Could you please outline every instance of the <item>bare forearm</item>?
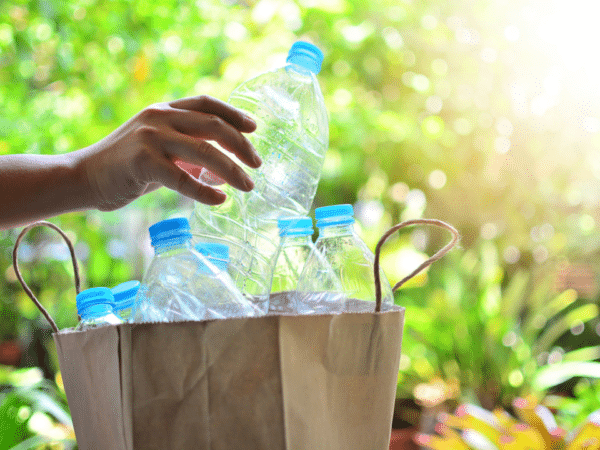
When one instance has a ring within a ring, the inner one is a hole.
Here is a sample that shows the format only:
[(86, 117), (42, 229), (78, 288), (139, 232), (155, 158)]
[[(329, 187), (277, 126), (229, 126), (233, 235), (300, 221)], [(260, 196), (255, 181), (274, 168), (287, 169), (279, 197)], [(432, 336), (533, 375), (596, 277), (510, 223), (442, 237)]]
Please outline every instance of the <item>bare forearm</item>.
[(77, 155), (78, 151), (70, 154), (60, 155), (10, 155), (0, 157), (0, 229), (4, 229), (18, 226), (38, 220), (69, 212), (92, 208), (92, 200), (86, 178), (82, 172)]
[[(242, 112), (219, 100), (208, 96), (196, 96), (149, 106), (105, 138), (83, 149), (63, 155), (20, 155), (0, 156), (0, 230), (69, 212), (90, 209), (113, 211), (164, 185), (192, 199), (210, 205), (222, 203), (225, 199), (225, 193), (216, 188), (203, 183), (176, 164), (181, 162), (205, 168), (235, 188), (248, 192), (255, 186), (244, 170), (224, 153), (231, 152), (243, 163), (255, 169), (261, 165), (260, 157), (244, 134), (254, 132), (257, 124)], [(209, 141), (216, 141), (225, 152), (215, 148)]]

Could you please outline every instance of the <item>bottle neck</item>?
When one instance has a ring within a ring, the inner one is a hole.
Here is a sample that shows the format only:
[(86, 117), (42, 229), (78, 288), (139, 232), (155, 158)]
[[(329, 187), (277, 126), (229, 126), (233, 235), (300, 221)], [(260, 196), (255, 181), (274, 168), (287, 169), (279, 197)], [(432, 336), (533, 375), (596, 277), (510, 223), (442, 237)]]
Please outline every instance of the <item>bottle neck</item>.
[(104, 316), (108, 314), (114, 313), (111, 305), (107, 303), (98, 303), (89, 306), (85, 308), (81, 311), (79, 311), (79, 315), (81, 316), (83, 320), (88, 320)]
[(118, 312), (132, 307), (135, 301), (135, 295), (133, 295), (120, 300), (115, 299), (115, 303), (113, 309), (114, 311)]
[(190, 242), (191, 238), (185, 238), (179, 238), (162, 241), (157, 244), (155, 244), (154, 249), (155, 255), (163, 255), (170, 252), (191, 248)]
[(285, 67), (289, 75), (303, 83), (310, 83), (316, 75), (312, 71), (298, 64), (292, 62), (288, 62), (288, 63)]
[(354, 234), (354, 224), (344, 224), (338, 225), (326, 226), (319, 228), (319, 238), (324, 238), (334, 236), (346, 235), (350, 235)]
[(281, 236), (281, 246), (293, 246), (308, 245), (312, 243), (312, 235), (292, 235), (290, 236)]

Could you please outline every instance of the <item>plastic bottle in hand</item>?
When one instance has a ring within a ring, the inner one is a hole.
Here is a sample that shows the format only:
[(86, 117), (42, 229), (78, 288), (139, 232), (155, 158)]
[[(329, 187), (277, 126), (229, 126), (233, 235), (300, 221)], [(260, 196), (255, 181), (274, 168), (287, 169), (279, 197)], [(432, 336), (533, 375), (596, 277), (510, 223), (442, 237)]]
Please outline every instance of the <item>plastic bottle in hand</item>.
[[(354, 300), (375, 302), (374, 255), (354, 230), (354, 215), (352, 205), (346, 204), (316, 208), (315, 213), (319, 235), (315, 245), (317, 251), (311, 253), (306, 263), (298, 285), (297, 293), (295, 297), (298, 303), (298, 312), (302, 314), (343, 312), (351, 302), (364, 306)], [(385, 275), (381, 270), (382, 312), (393, 304), (393, 292)], [(333, 271), (334, 276), (329, 272)]]
[[(262, 167), (249, 172), (256, 186), (249, 194), (238, 191), (227, 185), (221, 186), (228, 197), (223, 204), (212, 208), (197, 202), (192, 222), (193, 235), (199, 240), (219, 242), (229, 244), (234, 281), (243, 293), (259, 302), (268, 300), (274, 260), (277, 252), (277, 217), (306, 215), (310, 209), (320, 177), (329, 137), (327, 112), (316, 76), (320, 70), (323, 54), (316, 46), (305, 42), (296, 42), (290, 49), (285, 66), (262, 74), (243, 83), (232, 92), (229, 103), (245, 112), (257, 122), (257, 130), (247, 135), (263, 161)], [(211, 183), (205, 170), (201, 179)]]
[(134, 322), (162, 322), (214, 319), (233, 316), (224, 312), (218, 313), (206, 305), (217, 299), (220, 305), (231, 305), (232, 312), (251, 316), (258, 315), (258, 311), (250, 303), (238, 290), (227, 273), (219, 270), (204, 257), (195, 251), (191, 245), (191, 237), (188, 219), (182, 218), (175, 218), (158, 222), (149, 228), (152, 245), (155, 251), (155, 255), (142, 281), (135, 307)]
[(298, 281), (308, 257), (315, 247), (312, 241), (313, 229), (312, 218), (303, 216), (279, 218), (278, 223), (280, 239), (279, 249), (274, 271), (269, 306), (269, 313), (295, 313), (296, 309), (289, 295), (297, 288)]
[[(217, 294), (209, 295), (204, 298), (204, 305), (206, 306), (209, 317), (235, 317), (258, 316), (263, 314), (253, 303), (242, 296), (236, 301), (232, 301), (226, 297), (219, 295), (221, 288), (217, 283), (212, 283), (209, 278), (203, 282), (202, 290), (208, 293), (212, 292)], [(209, 274), (214, 271), (225, 274), (229, 278), (227, 274), (229, 262), (229, 250), (227, 246), (222, 244), (203, 242), (195, 244), (196, 251), (203, 256), (211, 265), (206, 265), (202, 261), (197, 268), (202, 275)]]
[(77, 332), (109, 325), (117, 325), (124, 322), (113, 312), (113, 306), (114, 298), (111, 290), (105, 287), (89, 288), (76, 295), (76, 306), (81, 320), (75, 329)]
[(129, 321), (136, 297), (138, 291), (140, 286), (140, 282), (136, 280), (132, 280), (120, 284), (112, 288), (111, 291), (114, 297), (114, 310), (117, 315), (122, 318), (125, 322)]

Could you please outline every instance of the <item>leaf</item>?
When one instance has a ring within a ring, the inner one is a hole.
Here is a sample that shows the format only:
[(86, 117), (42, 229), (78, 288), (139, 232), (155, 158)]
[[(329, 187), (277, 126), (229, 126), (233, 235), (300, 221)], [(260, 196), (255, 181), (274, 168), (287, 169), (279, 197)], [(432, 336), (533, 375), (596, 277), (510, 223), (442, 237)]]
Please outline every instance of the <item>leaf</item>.
[(592, 361), (600, 358), (600, 345), (598, 346), (594, 346), (586, 347), (571, 351), (564, 354), (562, 358), (562, 362), (581, 361)]
[(525, 270), (519, 270), (513, 274), (507, 287), (505, 288), (502, 296), (501, 305), (502, 314), (508, 318), (516, 318), (525, 300), (525, 293), (531, 276)]
[(30, 450), (34, 448), (38, 448), (39, 444), (50, 444), (61, 443), (65, 445), (64, 449), (71, 449), (75, 448), (76, 443), (71, 440), (62, 440), (52, 439), (48, 437), (37, 435), (23, 441), (18, 444), (9, 450)]
[(37, 390), (31, 390), (25, 392), (19, 393), (25, 398), (31, 401), (34, 410), (46, 412), (53, 416), (62, 423), (70, 427), (73, 427), (71, 417), (68, 411), (64, 409), (62, 405), (56, 400), (45, 392)]
[(541, 368), (534, 377), (532, 383), (532, 387), (537, 390), (543, 391), (566, 381), (574, 377), (579, 377), (600, 378), (600, 363), (596, 362), (564, 362), (554, 364)]
[(572, 327), (577, 321), (586, 322), (598, 316), (598, 306), (594, 304), (587, 304), (573, 310), (568, 313), (546, 328), (542, 334), (538, 339), (534, 349), (534, 354), (537, 355), (545, 351), (548, 351), (555, 341)]
[(2, 399), (0, 406), (0, 449), (8, 449), (23, 439), (29, 436), (30, 434), (27, 428), (27, 420), (19, 420), (18, 413), (20, 408), (27, 405), (20, 396), (13, 393), (10, 393)]
[(535, 329), (534, 324), (536, 321), (539, 314), (543, 315), (547, 321), (560, 312), (569, 306), (577, 300), (577, 291), (570, 289), (561, 293), (548, 303), (535, 309), (529, 314), (528, 319), (525, 323), (524, 328), (526, 334), (530, 334)]
[(52, 442), (48, 437), (37, 435), (22, 441), (13, 447), (10, 448), (10, 450), (30, 450), (37, 447), (41, 444)]

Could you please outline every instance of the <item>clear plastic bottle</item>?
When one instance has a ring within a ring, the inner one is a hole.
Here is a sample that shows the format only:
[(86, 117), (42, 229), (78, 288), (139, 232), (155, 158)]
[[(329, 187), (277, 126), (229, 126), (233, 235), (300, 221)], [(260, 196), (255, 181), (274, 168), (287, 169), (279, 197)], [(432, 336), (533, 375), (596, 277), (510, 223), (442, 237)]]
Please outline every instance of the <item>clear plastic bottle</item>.
[[(298, 312), (302, 314), (339, 312), (347, 310), (350, 301), (359, 307), (364, 305), (354, 300), (375, 302), (374, 255), (354, 230), (354, 215), (352, 205), (346, 204), (316, 208), (315, 213), (319, 235), (315, 245), (317, 251), (311, 253), (306, 263), (298, 285), (297, 294)], [(385, 274), (381, 270), (382, 305), (381, 310), (385, 312), (393, 303), (393, 293)]]
[[(277, 251), (277, 217), (306, 215), (311, 207), (320, 177), (329, 137), (328, 118), (323, 98), (316, 76), (320, 70), (323, 54), (316, 46), (305, 42), (297, 42), (290, 48), (286, 66), (264, 73), (243, 83), (232, 92), (229, 103), (245, 112), (257, 122), (257, 130), (247, 135), (263, 161), (262, 167), (249, 172), (256, 186), (247, 194), (225, 185), (221, 186), (228, 197), (222, 205), (211, 207), (197, 203), (192, 218), (192, 232), (197, 240), (225, 243), (230, 247), (231, 263), (230, 272), (241, 291), (258, 302), (267, 302), (270, 290), (273, 267)], [(200, 178), (210, 183), (214, 182), (205, 171)]]
[(229, 249), (227, 245), (209, 242), (197, 242), (195, 246), (196, 251), (202, 255), (218, 269), (222, 271), (227, 271), (229, 264)]
[(114, 299), (114, 311), (123, 321), (128, 322), (134, 305), (137, 293), (140, 287), (140, 282), (136, 280), (132, 280), (120, 284), (112, 288), (111, 289)]
[[(227, 317), (256, 316), (264, 314), (261, 310), (250, 301), (242, 296), (244, 302), (231, 303), (233, 302), (224, 302), (222, 298), (218, 295), (214, 295), (207, 297), (204, 301), (205, 305), (210, 313), (216, 317), (220, 315)], [(229, 263), (229, 250), (227, 246), (223, 244), (204, 242), (200, 242), (195, 245), (195, 250), (204, 257), (213, 267), (209, 267), (200, 262), (198, 269), (201, 273), (208, 273), (214, 270), (227, 274)], [(219, 292), (220, 286), (216, 285), (212, 287), (206, 286), (207, 291), (214, 289), (214, 292)]]
[(89, 288), (76, 295), (76, 306), (81, 320), (74, 330), (78, 331), (82, 331), (109, 325), (117, 325), (124, 322), (113, 312), (113, 306), (114, 298), (111, 290), (105, 287)]
[(158, 222), (149, 228), (152, 245), (155, 251), (155, 255), (142, 281), (135, 307), (134, 322), (163, 322), (216, 319), (229, 317), (256, 316), (261, 314), (238, 290), (227, 273), (218, 269), (192, 247), (189, 223), (186, 218), (175, 218)]
[(313, 229), (312, 218), (304, 216), (279, 218), (278, 223), (280, 239), (279, 249), (273, 275), (269, 308), (269, 313), (295, 313), (296, 309), (290, 297), (291, 293), (295, 291), (306, 260), (315, 247), (312, 241)]

